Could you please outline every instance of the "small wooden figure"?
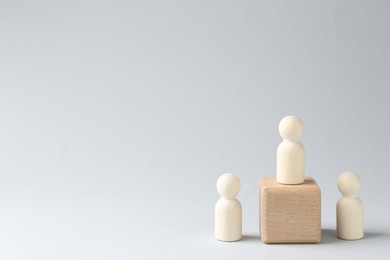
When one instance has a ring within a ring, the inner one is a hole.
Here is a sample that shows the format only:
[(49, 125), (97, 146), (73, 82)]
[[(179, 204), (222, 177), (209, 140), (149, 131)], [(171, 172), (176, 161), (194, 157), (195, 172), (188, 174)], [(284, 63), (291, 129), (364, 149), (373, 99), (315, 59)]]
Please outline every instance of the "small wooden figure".
[(300, 143), (299, 139), (303, 132), (304, 128), (302, 121), (296, 116), (291, 115), (285, 117), (280, 121), (279, 126), (279, 132), (283, 140), (278, 147), (277, 152), (277, 177), (276, 179), (278, 183), (287, 184), (300, 184), (304, 182), (305, 171), (304, 168), (304, 158), (305, 160), (304, 146)]
[(359, 176), (355, 173), (348, 171), (341, 174), (338, 179), (338, 190), (342, 193), (342, 197), (338, 201), (336, 210), (337, 218), (337, 237), (341, 239), (348, 240), (355, 240), (363, 238), (364, 234), (363, 225), (363, 206), (361, 200), (356, 196), (361, 187), (361, 182)]
[(234, 175), (230, 173), (226, 173), (219, 177), (217, 184), (217, 189), (221, 197), (217, 202), (215, 206), (215, 236), (217, 240), (226, 241), (236, 241), (241, 239), (242, 235), (242, 207), (240, 202), (236, 198), (236, 197), (240, 190), (240, 182), (239, 178)]

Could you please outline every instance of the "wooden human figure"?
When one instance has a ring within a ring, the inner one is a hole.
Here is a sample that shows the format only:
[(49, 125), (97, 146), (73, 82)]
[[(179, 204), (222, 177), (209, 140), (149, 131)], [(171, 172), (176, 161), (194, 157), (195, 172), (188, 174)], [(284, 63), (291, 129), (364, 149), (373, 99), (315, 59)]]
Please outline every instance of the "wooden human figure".
[(304, 163), (305, 159), (304, 146), (298, 141), (304, 130), (302, 121), (298, 117), (290, 115), (283, 118), (279, 124), (279, 132), (283, 139), (279, 145), (277, 151), (277, 162), (276, 177), (264, 177), (259, 180), (259, 202), (260, 228), (261, 238), (264, 243), (319, 243), (321, 239), (321, 189), (313, 178), (305, 175)]
[(226, 241), (236, 241), (241, 239), (242, 235), (242, 207), (240, 202), (235, 198), (240, 190), (240, 182), (239, 178), (234, 175), (230, 173), (226, 173), (219, 177), (217, 184), (217, 189), (221, 197), (217, 202), (215, 206), (215, 236), (217, 240)]
[(280, 121), (279, 126), (279, 132), (283, 140), (278, 147), (277, 152), (277, 165), (276, 182), (283, 184), (300, 184), (304, 182), (305, 172), (304, 165), (305, 157), (304, 146), (300, 143), (299, 139), (303, 132), (304, 128), (302, 121), (298, 117), (291, 115), (285, 117)]
[(361, 201), (357, 196), (357, 194), (361, 187), (361, 182), (359, 176), (353, 172), (348, 171), (341, 174), (338, 179), (338, 190), (342, 193), (342, 197), (338, 201), (336, 210), (337, 220), (337, 237), (341, 239), (348, 240), (355, 240), (363, 238), (364, 234), (363, 221), (363, 205)]

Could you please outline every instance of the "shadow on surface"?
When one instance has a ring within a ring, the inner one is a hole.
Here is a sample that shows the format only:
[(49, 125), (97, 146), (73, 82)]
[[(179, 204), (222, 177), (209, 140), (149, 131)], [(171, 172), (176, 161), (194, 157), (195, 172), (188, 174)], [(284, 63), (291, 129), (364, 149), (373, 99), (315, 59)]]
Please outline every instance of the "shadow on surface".
[(260, 239), (260, 235), (243, 235), (241, 240), (244, 241), (252, 241), (256, 240), (260, 242), (261, 241)]
[[(340, 243), (344, 242), (345, 241), (349, 241), (354, 242), (352, 241), (357, 241), (361, 240), (361, 239), (357, 240), (345, 240), (337, 238), (337, 235), (336, 230), (328, 229), (322, 229), (321, 238), (321, 240), (320, 244)], [(383, 233), (369, 232), (365, 232), (364, 235), (363, 239), (372, 239), (380, 237), (388, 236), (388, 234)]]
[(374, 232), (365, 232), (364, 235), (363, 239), (371, 239), (381, 237), (389, 236), (389, 234)]
[(320, 244), (326, 244), (335, 243), (339, 242), (339, 238), (338, 240), (336, 233), (336, 230), (328, 229), (322, 229), (321, 232), (321, 240)]

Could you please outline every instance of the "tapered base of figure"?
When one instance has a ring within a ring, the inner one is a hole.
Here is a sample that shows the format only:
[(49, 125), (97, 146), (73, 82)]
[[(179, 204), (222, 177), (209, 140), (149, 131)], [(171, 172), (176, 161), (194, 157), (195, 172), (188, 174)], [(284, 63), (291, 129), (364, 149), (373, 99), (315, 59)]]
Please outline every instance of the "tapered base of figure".
[(242, 208), (240, 202), (237, 200), (230, 200), (220, 199), (217, 203), (215, 209), (215, 239), (222, 241), (239, 241), (242, 237)]

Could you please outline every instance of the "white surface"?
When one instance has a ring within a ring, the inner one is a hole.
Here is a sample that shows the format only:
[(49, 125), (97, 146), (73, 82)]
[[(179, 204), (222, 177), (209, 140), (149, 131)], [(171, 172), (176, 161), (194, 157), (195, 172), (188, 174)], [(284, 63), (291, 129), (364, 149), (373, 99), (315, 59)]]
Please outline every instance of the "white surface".
[(277, 153), (276, 176), (276, 182), (283, 184), (301, 184), (304, 182), (305, 172), (305, 152), (304, 147), (300, 141), (300, 138), (303, 133), (304, 127), (302, 121), (298, 117), (290, 115), (291, 116), (286, 116), (280, 121), (279, 126), (279, 132), (283, 140), (279, 145), (277, 149)]
[[(386, 198), (390, 197), (389, 156), (390, 36), (390, 5), (388, 1), (173, 1), (0, 1), (0, 259), (223, 259), (349, 259), (389, 259), (390, 210)], [(306, 151), (306, 175), (314, 177), (322, 189), (323, 240), (319, 245), (266, 245), (260, 242), (258, 235), (258, 179), (263, 176), (275, 176), (275, 153), (280, 140), (277, 127), (279, 121), (285, 114), (295, 114), (305, 122), (305, 133), (302, 138)], [(337, 176), (346, 169), (358, 172), (363, 184), (360, 196), (365, 207), (365, 239), (357, 241), (336, 240)], [(225, 172), (234, 172), (241, 180), (241, 191), (238, 197), (243, 207), (243, 241), (231, 243), (218, 242), (214, 237), (214, 205), (219, 196), (215, 188), (216, 179)]]

